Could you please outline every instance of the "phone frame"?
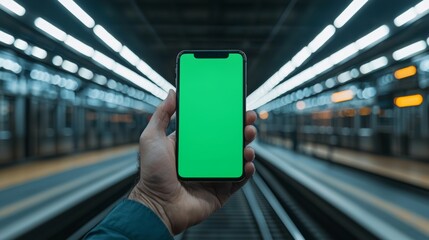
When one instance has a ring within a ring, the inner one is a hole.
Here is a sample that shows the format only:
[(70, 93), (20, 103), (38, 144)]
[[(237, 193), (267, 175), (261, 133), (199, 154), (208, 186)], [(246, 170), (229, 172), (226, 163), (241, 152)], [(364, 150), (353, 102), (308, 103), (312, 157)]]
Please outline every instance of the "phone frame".
[[(176, 80), (175, 78), (176, 86), (176, 144), (175, 148), (176, 162), (176, 173), (177, 177), (180, 181), (219, 182), (234, 182), (243, 180), (245, 176), (245, 161), (244, 157), (245, 139), (244, 131), (246, 124), (246, 107), (247, 85), (247, 58), (244, 52), (240, 50), (184, 50), (179, 52), (176, 59)], [(179, 161), (178, 157), (179, 141), (179, 136), (180, 132), (179, 129), (180, 109), (179, 105), (180, 91), (180, 57), (184, 54), (193, 54), (197, 58), (227, 58), (230, 53), (237, 53), (241, 55), (243, 59), (243, 112), (242, 116), (243, 122), (243, 129), (242, 133), (243, 138), (242, 155), (242, 175), (236, 178), (191, 178), (181, 177), (179, 174)]]

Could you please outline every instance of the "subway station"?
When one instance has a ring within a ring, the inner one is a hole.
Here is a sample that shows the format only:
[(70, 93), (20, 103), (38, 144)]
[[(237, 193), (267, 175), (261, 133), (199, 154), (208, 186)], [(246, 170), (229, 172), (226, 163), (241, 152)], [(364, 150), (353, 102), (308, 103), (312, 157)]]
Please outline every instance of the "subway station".
[(429, 239), (429, 0), (211, 0), (42, 0), (38, 1), (0, 0), (0, 239), (264, 239), (399, 239)]

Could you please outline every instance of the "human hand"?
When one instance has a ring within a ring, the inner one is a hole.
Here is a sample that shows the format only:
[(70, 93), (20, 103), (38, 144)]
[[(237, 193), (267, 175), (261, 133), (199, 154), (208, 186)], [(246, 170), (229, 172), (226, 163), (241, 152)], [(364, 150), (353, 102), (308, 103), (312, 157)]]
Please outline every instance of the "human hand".
[(225, 204), (231, 195), (245, 184), (249, 178), (253, 175), (255, 168), (253, 161), (255, 154), (253, 149), (247, 146), (256, 136), (256, 128), (252, 125), (256, 119), (256, 114), (253, 110), (246, 113), (246, 124), (244, 132), (246, 141), (246, 145), (244, 152), (245, 164), (244, 168), (245, 172), (245, 179), (239, 182), (214, 182), (210, 183), (196, 182), (191, 182), (187, 183), (178, 181), (176, 173), (176, 161), (175, 150), (176, 138), (175, 131), (167, 137), (165, 132), (170, 120), (176, 109), (176, 99), (174, 91), (170, 90), (168, 97), (164, 101), (158, 108), (152, 117), (148, 125), (141, 135), (139, 148), (140, 154), (140, 180), (129, 195), (129, 199), (135, 200), (145, 205), (154, 211), (163, 221), (172, 234), (176, 234), (181, 232), (187, 228), (200, 222), (208, 217), (215, 211)]

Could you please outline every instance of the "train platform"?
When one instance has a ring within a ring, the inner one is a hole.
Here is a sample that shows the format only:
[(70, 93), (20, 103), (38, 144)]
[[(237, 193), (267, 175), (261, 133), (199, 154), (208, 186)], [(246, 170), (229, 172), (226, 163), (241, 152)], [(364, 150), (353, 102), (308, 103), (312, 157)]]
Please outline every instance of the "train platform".
[[(314, 143), (307, 143), (302, 145), (301, 149), (303, 153), (314, 156), (318, 158), (336, 163), (357, 169), (394, 180), (429, 190), (429, 162), (425, 161), (419, 161), (414, 159), (377, 155), (366, 152), (326, 145)], [(274, 138), (272, 142), (280, 146), (286, 146), (287, 144), (280, 138)]]
[(100, 150), (54, 159), (49, 159), (37, 162), (33, 162), (3, 169), (0, 170), (0, 213), (0, 230), (3, 239), (10, 239), (19, 234), (35, 227), (40, 223), (70, 209), (73, 205), (104, 191), (108, 191), (109, 186), (116, 184), (126, 177), (135, 174), (137, 170), (137, 145), (128, 145), (120, 147), (115, 147), (108, 150)]
[(379, 233), (378, 237), (386, 239), (427, 239), (429, 235), (429, 210), (427, 206), (428, 192), (423, 190), (404, 186), (391, 181), (384, 181), (379, 177), (326, 161), (321, 161), (316, 158), (294, 152), (278, 146), (258, 142), (253, 145), (259, 158), (263, 159), (283, 173), (291, 176), (312, 191), (332, 204), (365, 227)]

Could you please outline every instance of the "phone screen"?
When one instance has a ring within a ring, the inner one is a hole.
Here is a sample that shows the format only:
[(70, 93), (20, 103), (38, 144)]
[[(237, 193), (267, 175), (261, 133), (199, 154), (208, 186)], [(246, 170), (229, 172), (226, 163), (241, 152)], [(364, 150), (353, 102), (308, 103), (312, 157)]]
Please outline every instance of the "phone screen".
[(243, 162), (245, 98), (245, 55), (241, 52), (236, 51), (232, 52), (184, 52), (178, 55), (178, 76), (177, 83), (178, 95), (177, 118), (177, 168), (179, 179), (239, 179), (243, 177)]

